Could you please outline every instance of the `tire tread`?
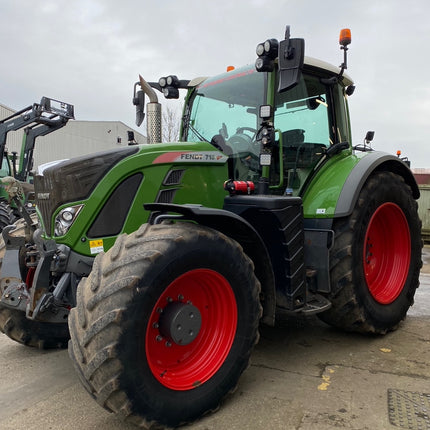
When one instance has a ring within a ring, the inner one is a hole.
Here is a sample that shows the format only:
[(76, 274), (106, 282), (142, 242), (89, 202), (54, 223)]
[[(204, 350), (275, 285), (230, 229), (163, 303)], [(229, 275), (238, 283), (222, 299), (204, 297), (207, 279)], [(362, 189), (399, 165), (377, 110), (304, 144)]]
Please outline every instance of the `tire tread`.
[[(408, 204), (412, 209), (413, 219), (411, 220), (417, 231), (421, 231), (421, 222), (418, 217), (417, 210), (417, 203), (412, 197), (411, 189), (404, 181), (402, 177), (391, 172), (381, 171), (371, 176), (362, 191), (351, 216), (334, 221), (335, 243), (330, 256), (330, 271), (332, 290), (330, 297), (332, 304), (331, 309), (319, 315), (322, 320), (335, 327), (348, 331), (377, 334), (384, 334), (397, 328), (401, 320), (405, 319), (407, 308), (403, 315), (398, 315), (398, 322), (390, 326), (382, 325), (372, 316), (358, 297), (353, 274), (354, 269), (353, 254), (353, 249), (355, 238), (355, 231), (360, 225), (359, 221), (360, 215), (368, 203), (373, 193), (389, 193), (390, 189), (396, 189), (403, 199), (407, 199)], [(412, 305), (415, 291), (419, 284), (419, 271), (422, 265), (421, 258), (411, 259), (412, 269), (412, 278), (406, 295), (408, 303), (408, 307)], [(412, 243), (412, 247), (422, 246), (422, 241), (418, 244)], [(410, 236), (412, 240), (416, 236)]]
[[(135, 413), (121, 385), (120, 377), (123, 367), (117, 356), (118, 350), (117, 338), (120, 333), (123, 322), (128, 318), (125, 305), (131, 302), (136, 291), (139, 278), (133, 274), (141, 273), (149, 267), (156, 264), (173, 242), (177, 244), (183, 241), (198, 241), (200, 237), (210, 235), (222, 244), (227, 243), (242, 254), (242, 263), (251, 273), (254, 269), (251, 260), (243, 254), (242, 248), (235, 242), (219, 233), (210, 232), (195, 225), (186, 224), (180, 227), (166, 225), (144, 226), (130, 235), (122, 235), (110, 252), (98, 254), (95, 261), (95, 268), (87, 279), (83, 279), (78, 287), (78, 299), (77, 307), (71, 310), (69, 321), (71, 340), (69, 344), (69, 353), (85, 387), (103, 407), (120, 415), (126, 420), (146, 429), (160, 428), (158, 423)], [(260, 285), (255, 278), (255, 286), (252, 294), (259, 307), (254, 312), (261, 316), (262, 311), (259, 301)], [(253, 338), (252, 345), (258, 342), (258, 318), (252, 328)], [(252, 347), (243, 355), (249, 357)], [(235, 390), (236, 386), (230, 388), (229, 393)], [(142, 250), (143, 244), (147, 250)], [(246, 363), (240, 371), (246, 368)], [(106, 285), (102, 289), (99, 285)]]

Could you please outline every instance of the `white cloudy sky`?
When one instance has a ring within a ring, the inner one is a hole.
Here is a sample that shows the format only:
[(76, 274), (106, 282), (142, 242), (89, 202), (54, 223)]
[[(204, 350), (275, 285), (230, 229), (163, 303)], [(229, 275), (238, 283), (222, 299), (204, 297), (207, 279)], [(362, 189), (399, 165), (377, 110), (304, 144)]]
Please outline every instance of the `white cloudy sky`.
[(290, 24), (292, 37), (304, 37), (306, 42), (306, 54), (339, 65), (342, 61), (342, 53), (337, 45), (340, 28), (351, 27), (352, 41), (349, 52), (348, 72), (353, 78), (358, 89), (350, 99), (354, 143), (361, 143), (367, 130), (375, 130), (374, 148), (393, 153), (398, 149), (412, 161), (412, 167), (430, 167), (430, 73), (429, 69), (430, 31), (429, 19), (430, 4), (428, 0), (248, 0), (37, 0), (0, 0), (0, 66), (0, 103), (18, 110), (38, 100), (44, 95), (74, 104), (77, 120), (120, 120), (133, 127), (135, 108), (131, 105), (132, 87), (139, 73), (149, 80), (157, 80), (161, 76), (175, 74), (182, 79), (216, 74), (225, 71), (226, 66), (255, 63), (255, 45), (268, 38), (283, 39), (286, 24)]

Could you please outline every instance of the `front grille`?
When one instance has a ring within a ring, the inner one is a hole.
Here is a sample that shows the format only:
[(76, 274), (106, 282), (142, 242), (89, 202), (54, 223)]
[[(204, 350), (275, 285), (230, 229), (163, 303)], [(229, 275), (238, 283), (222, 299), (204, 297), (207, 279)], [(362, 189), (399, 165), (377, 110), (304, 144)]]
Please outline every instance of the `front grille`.
[(50, 229), (51, 227), (50, 216), (53, 211), (53, 205), (50, 200), (38, 200), (37, 202), (37, 206), (39, 210), (42, 217), (46, 232), (48, 235), (51, 231)]

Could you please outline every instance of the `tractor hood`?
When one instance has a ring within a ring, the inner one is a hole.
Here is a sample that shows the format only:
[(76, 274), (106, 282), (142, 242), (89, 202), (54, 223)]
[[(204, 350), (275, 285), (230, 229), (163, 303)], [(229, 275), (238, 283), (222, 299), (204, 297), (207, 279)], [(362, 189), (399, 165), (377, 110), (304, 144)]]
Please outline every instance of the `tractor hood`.
[(50, 231), (50, 221), (52, 213), (57, 207), (66, 202), (82, 200), (88, 197), (101, 178), (116, 164), (124, 158), (137, 152), (139, 147), (134, 146), (125, 148), (112, 150), (90, 155), (53, 163), (49, 163), (41, 169), (34, 179), (37, 206), (44, 220), (47, 231)]

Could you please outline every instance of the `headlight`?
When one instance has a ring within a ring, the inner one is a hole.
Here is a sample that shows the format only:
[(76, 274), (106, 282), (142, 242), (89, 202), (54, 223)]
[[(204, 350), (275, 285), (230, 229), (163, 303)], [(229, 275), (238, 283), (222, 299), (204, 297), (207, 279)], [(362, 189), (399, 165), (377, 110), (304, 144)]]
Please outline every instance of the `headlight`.
[(278, 55), (279, 42), (275, 39), (269, 39), (264, 42), (257, 45), (256, 49), (256, 53), (258, 57), (255, 64), (256, 68), (258, 72), (270, 72), (274, 70), (274, 62)]
[(54, 232), (56, 237), (63, 236), (67, 233), (83, 206), (84, 205), (78, 205), (69, 207), (63, 209), (59, 212), (55, 218), (55, 227)]
[(171, 75), (167, 77), (166, 80), (167, 85), (170, 86), (179, 87), (179, 81), (176, 75)]
[(259, 57), (263, 55), (264, 53), (264, 43), (261, 43), (257, 45), (256, 49), (256, 53)]

